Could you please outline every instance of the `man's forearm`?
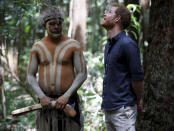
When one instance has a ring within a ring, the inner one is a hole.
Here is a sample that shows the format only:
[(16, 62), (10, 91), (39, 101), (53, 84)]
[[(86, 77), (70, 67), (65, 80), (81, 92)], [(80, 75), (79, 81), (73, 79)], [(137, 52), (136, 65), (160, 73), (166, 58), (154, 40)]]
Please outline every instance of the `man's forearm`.
[(142, 103), (142, 99), (144, 92), (144, 81), (133, 81), (132, 83), (133, 89), (136, 95), (137, 99), (137, 103)]
[(27, 76), (27, 80), (29, 84), (33, 89), (39, 98), (43, 98), (45, 95), (41, 89), (40, 88), (37, 82), (35, 77), (31, 75), (28, 74)]
[(76, 51), (75, 53), (74, 51), (74, 56), (73, 60), (74, 62), (74, 66), (77, 72), (77, 74), (71, 86), (65, 93), (63, 96), (68, 99), (69, 99), (70, 96), (77, 90), (78, 90), (85, 80), (86, 80), (87, 76), (87, 71), (85, 62), (83, 54), (81, 51)]
[(86, 79), (87, 78), (87, 74), (85, 73), (79, 73), (76, 77), (71, 87), (65, 92), (64, 97), (68, 98), (69, 100), (69, 98), (73, 93), (74, 91), (78, 90), (78, 89), (83, 83)]

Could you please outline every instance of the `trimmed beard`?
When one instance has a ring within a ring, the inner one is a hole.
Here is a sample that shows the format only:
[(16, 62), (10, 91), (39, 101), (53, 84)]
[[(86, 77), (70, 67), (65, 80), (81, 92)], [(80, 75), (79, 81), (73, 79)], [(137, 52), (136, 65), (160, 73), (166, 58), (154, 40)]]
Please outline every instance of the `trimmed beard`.
[(113, 28), (115, 24), (113, 21), (111, 21), (103, 20), (101, 24), (101, 26), (105, 28), (107, 30), (109, 30)]

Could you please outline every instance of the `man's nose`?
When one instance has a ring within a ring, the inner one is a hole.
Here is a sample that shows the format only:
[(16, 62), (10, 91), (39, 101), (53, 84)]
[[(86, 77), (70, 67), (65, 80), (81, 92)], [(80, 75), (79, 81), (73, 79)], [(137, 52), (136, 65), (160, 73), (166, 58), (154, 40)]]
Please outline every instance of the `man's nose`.
[(55, 28), (58, 28), (59, 25), (57, 24), (55, 24)]

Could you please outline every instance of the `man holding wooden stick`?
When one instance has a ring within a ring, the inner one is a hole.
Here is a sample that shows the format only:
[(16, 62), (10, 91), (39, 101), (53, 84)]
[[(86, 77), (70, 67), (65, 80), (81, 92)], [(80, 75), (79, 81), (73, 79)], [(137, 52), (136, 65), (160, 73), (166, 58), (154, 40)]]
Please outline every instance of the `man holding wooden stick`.
[[(79, 102), (78, 98), (77, 91), (86, 79), (87, 77), (87, 73), (85, 61), (83, 56), (82, 49), (79, 43), (65, 35), (62, 34), (62, 32), (64, 17), (63, 13), (60, 9), (55, 7), (51, 7), (42, 13), (40, 18), (43, 20), (44, 26), (46, 30), (48, 35), (39, 41), (34, 44), (31, 50), (29, 63), (28, 67), (27, 80), (29, 84), (33, 89), (39, 98), (40, 103), (43, 108), (38, 111), (36, 123), (38, 131), (70, 131), (72, 130), (77, 131), (82, 128), (81, 121), (82, 116), (79, 107)], [(55, 106), (51, 105), (51, 101), (56, 101)], [(38, 82), (36, 76), (36, 75), (38, 72)]]

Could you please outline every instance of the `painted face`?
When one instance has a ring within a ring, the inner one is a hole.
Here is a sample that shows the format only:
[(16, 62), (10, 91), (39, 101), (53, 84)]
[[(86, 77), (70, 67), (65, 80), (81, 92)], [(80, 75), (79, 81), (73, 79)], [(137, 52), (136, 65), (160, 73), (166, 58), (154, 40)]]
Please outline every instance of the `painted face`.
[(51, 36), (55, 38), (60, 36), (62, 33), (62, 22), (57, 20), (51, 20), (46, 23), (46, 27), (47, 33)]
[(116, 22), (115, 21), (116, 16), (115, 12), (117, 8), (118, 7), (111, 7), (109, 11), (104, 14), (104, 18), (101, 24), (101, 26), (102, 26), (107, 30), (112, 29), (114, 26)]

